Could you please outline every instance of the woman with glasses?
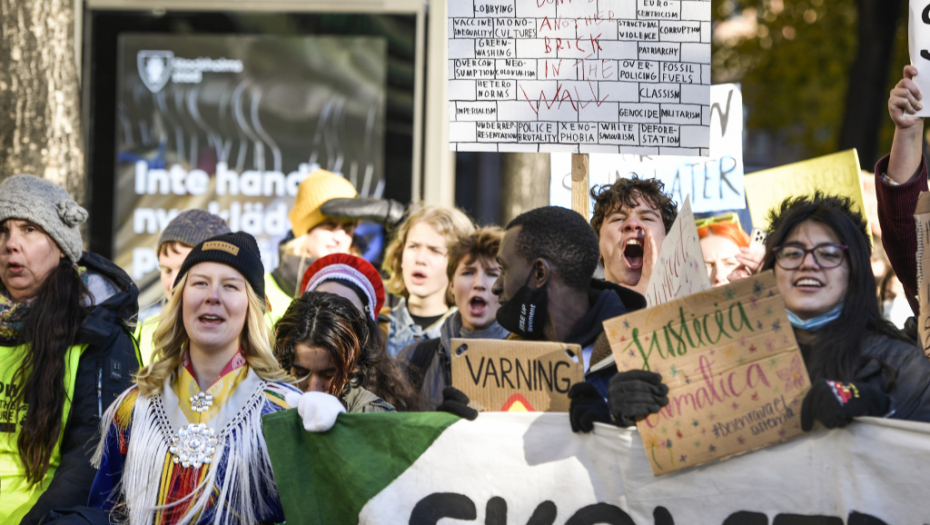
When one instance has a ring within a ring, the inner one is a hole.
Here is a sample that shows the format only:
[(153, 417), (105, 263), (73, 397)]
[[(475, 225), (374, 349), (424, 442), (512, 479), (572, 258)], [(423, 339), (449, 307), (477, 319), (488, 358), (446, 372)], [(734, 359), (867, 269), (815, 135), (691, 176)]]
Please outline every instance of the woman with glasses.
[[(816, 419), (829, 428), (844, 427), (856, 416), (871, 416), (923, 421), (930, 421), (930, 361), (892, 325), (882, 318), (874, 293), (875, 285), (870, 263), (870, 245), (865, 222), (847, 197), (825, 196), (819, 192), (814, 196), (788, 199), (771, 213), (763, 270), (773, 269), (813, 386), (802, 404), (802, 428), (808, 432)], [(667, 389), (658, 374), (636, 370), (635, 379), (627, 379), (628, 373), (620, 373), (611, 380), (610, 393), (636, 392), (649, 397), (649, 403), (638, 397), (633, 402), (628, 395), (610, 395), (609, 402), (616, 421), (627, 421), (656, 412), (668, 402)]]

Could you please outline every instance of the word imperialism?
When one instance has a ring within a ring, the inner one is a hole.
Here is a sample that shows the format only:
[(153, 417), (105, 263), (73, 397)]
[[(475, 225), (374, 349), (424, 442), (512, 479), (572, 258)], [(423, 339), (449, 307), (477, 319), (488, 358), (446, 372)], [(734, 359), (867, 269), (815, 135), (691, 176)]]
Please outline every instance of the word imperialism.
[(709, 155), (710, 95), (710, 0), (557, 1), (553, 0), (460, 0), (449, 4), (449, 81), (450, 141), (452, 149), (463, 151), (500, 151), (581, 152), (705, 156)]

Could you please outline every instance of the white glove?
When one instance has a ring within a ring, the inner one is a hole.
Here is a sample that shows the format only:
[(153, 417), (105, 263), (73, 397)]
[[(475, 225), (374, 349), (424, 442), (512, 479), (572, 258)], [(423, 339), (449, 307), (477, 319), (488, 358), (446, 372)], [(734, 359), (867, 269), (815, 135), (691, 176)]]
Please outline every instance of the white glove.
[(291, 392), (286, 395), (286, 402), (290, 408), (297, 408), (303, 422), (305, 430), (309, 432), (326, 432), (334, 425), (338, 415), (347, 411), (338, 398), (329, 394), (318, 392), (306, 392), (302, 394)]

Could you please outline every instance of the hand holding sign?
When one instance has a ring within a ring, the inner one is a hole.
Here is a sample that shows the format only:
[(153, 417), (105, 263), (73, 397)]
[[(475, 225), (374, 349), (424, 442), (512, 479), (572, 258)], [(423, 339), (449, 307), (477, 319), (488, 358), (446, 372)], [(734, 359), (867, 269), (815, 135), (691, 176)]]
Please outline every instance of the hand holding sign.
[[(920, 87), (915, 79), (918, 75), (918, 67), (908, 65), (903, 68), (903, 77), (891, 91), (889, 99), (889, 113), (897, 129), (908, 129), (920, 122), (920, 117), (915, 116), (923, 107), (920, 101), (922, 97)], [(930, 79), (930, 74), (926, 75)]]

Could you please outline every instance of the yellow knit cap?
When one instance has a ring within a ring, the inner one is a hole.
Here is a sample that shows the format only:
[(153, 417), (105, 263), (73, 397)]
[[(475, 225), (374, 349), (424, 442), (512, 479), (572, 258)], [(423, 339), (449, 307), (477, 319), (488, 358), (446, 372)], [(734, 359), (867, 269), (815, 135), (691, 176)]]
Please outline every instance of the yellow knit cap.
[(319, 209), (327, 201), (337, 198), (353, 198), (357, 196), (357, 192), (350, 182), (344, 178), (331, 172), (320, 169), (309, 174), (305, 180), (299, 184), (294, 206), (289, 213), (293, 234), (297, 237), (301, 237), (326, 219)]

